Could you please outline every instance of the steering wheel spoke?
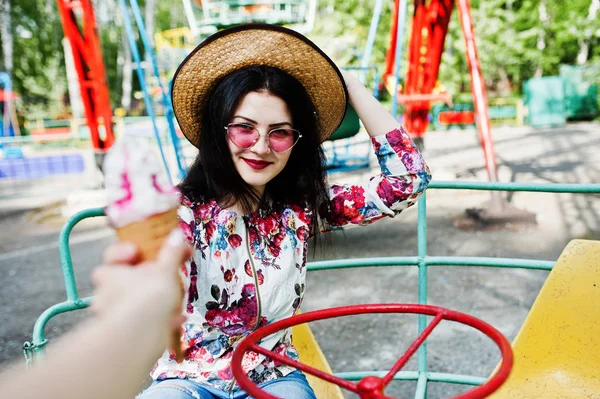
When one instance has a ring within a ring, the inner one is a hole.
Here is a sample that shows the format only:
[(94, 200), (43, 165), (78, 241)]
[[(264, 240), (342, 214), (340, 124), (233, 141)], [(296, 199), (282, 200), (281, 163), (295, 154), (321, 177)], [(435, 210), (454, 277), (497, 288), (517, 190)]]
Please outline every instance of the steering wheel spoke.
[(409, 347), (406, 351), (383, 378), (384, 386), (386, 386), (408, 361), (430, 334), (443, 318), (443, 313), (438, 313), (433, 320), (423, 331), (419, 336)]
[(358, 393), (358, 385), (349, 381), (322, 371), (289, 358), (268, 350), (259, 346), (260, 345), (253, 344), (248, 349), (252, 351), (266, 356), (271, 359), (279, 362), (288, 366), (293, 367), (303, 372), (307, 373), (356, 393)]
[[(414, 354), (443, 319), (468, 325), (483, 332), (496, 343), (500, 350), (502, 357), (501, 364), (497, 371), (486, 383), (456, 397), (462, 399), (473, 399), (484, 398), (499, 388), (507, 379), (513, 364), (513, 356), (510, 344), (501, 333), (488, 324), (472, 316), (462, 313), (435, 306), (416, 304), (369, 304), (340, 307), (304, 313), (271, 323), (256, 330), (242, 340), (234, 352), (232, 360), (232, 368), (234, 376), (240, 386), (250, 395), (259, 399), (279, 399), (274, 396), (260, 389), (248, 376), (241, 366), (245, 352), (252, 351), (268, 357), (273, 360), (302, 371), (356, 393), (363, 399), (394, 399), (384, 394), (384, 388), (402, 368)], [(281, 330), (311, 321), (321, 320), (329, 318), (370, 313), (406, 313), (433, 316), (432, 320), (383, 378), (372, 376), (365, 377), (357, 384), (329, 374), (262, 347), (257, 344), (260, 340)]]

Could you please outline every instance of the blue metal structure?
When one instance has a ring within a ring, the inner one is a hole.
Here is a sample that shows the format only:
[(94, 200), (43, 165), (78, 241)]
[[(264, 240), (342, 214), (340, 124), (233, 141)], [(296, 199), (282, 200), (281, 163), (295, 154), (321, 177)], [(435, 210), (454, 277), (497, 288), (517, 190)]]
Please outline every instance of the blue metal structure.
[(165, 157), (165, 153), (163, 148), (157, 123), (157, 119), (147, 85), (142, 64), (142, 60), (137, 45), (133, 24), (131, 19), (130, 12), (133, 16), (137, 27), (137, 33), (141, 41), (154, 75), (160, 88), (161, 94), (161, 98), (168, 127), (168, 137), (175, 153), (175, 157), (180, 179), (185, 175), (185, 168), (182, 162), (182, 154), (180, 142), (176, 132), (173, 109), (169, 94), (161, 81), (155, 54), (146, 33), (146, 29), (137, 0), (128, 0), (130, 7), (128, 7), (126, 0), (119, 0), (128, 42), (131, 50), (131, 53), (136, 65), (136, 71), (143, 93), (144, 101), (147, 112), (152, 121), (155, 136), (167, 174), (171, 180), (171, 174)]
[[(12, 127), (11, 116), (11, 106), (10, 108), (11, 100), (9, 99), (5, 99), (4, 104), (1, 135), (3, 137), (9, 137), (15, 135), (15, 130), (13, 125)], [(9, 95), (12, 93), (12, 83), (9, 75), (5, 72), (0, 72), (0, 86), (4, 87), (4, 91)]]
[(359, 79), (364, 85), (366, 77), (366, 70), (369, 66), (371, 56), (375, 41), (377, 30), (381, 16), (383, 5), (383, 0), (376, 0), (376, 3), (374, 7), (374, 10), (370, 25), (367, 41), (363, 55), (361, 66), (363, 69), (359, 75)]

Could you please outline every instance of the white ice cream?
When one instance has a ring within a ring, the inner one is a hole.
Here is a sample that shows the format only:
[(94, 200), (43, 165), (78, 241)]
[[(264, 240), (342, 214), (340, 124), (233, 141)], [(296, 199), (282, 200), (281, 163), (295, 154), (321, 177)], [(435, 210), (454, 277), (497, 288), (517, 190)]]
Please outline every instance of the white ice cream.
[(106, 156), (103, 166), (108, 204), (105, 210), (112, 227), (119, 228), (134, 222), (141, 221), (153, 215), (162, 213), (179, 206), (180, 202), (180, 195), (179, 190), (170, 184), (162, 163), (154, 150), (148, 143), (123, 135), (113, 146)]

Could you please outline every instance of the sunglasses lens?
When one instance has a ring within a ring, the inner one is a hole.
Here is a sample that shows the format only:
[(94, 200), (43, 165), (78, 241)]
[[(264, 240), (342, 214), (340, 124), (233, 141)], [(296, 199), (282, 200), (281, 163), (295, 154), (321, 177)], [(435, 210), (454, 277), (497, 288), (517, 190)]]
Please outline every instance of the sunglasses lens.
[(258, 131), (251, 126), (243, 124), (230, 124), (227, 129), (229, 136), (230, 140), (238, 147), (244, 149), (252, 147), (257, 140), (259, 135)]
[(284, 152), (290, 149), (295, 145), (299, 138), (299, 132), (292, 129), (276, 129), (271, 131), (269, 137), (269, 142), (272, 149), (277, 152)]

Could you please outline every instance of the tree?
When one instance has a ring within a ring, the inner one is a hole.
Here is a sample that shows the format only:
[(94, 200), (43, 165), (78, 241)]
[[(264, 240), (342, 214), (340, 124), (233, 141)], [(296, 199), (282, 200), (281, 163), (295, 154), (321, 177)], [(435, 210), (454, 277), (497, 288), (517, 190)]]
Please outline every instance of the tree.
[(13, 65), (13, 39), (11, 17), (11, 9), (9, 0), (0, 0), (0, 35), (2, 38), (2, 53), (4, 70), (10, 75), (12, 75)]
[[(9, 28), (14, 41), (14, 48), (19, 50), (14, 54), (13, 75), (13, 87), (22, 95), (24, 110), (29, 115), (47, 108), (51, 102), (54, 109), (58, 110), (61, 106), (62, 97), (66, 89), (66, 82), (63, 58), (62, 37), (62, 30), (55, 2), (47, 0), (19, 0), (10, 7), (10, 17), (12, 22)], [(6, 4), (9, 0), (3, 0)]]

